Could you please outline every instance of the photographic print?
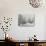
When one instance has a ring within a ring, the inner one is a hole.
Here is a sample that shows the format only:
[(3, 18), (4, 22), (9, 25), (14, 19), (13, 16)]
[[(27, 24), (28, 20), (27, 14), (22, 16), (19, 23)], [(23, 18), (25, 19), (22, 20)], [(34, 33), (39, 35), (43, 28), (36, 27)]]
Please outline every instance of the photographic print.
[(32, 15), (33, 14), (29, 15), (25, 15), (19, 14), (18, 17), (18, 26), (30, 27), (34, 26), (35, 24), (35, 15), (34, 14)]

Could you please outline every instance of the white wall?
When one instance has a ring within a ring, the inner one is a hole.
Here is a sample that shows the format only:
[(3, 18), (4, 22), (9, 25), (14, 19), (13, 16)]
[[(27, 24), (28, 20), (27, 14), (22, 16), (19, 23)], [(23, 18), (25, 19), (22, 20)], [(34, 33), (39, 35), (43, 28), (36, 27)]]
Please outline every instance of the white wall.
[[(45, 23), (44, 19), (45, 21), (45, 16), (43, 15), (46, 15), (45, 11), (46, 13), (46, 8), (43, 7), (39, 8), (33, 8), (29, 5), (29, 1), (27, 0), (0, 0), (0, 16), (3, 16), (1, 17), (5, 16), (8, 17), (6, 16), (10, 17), (14, 17), (13, 18), (12, 26), (9, 32), (11, 34), (15, 37), (16, 37), (17, 40), (26, 40), (30, 37), (31, 37), (35, 34), (36, 34), (38, 39), (40, 40), (44, 40), (45, 38), (45, 33), (46, 35), (45, 30)], [(33, 27), (19, 27), (18, 24), (18, 15), (19, 13), (24, 14), (35, 14), (35, 26)], [(0, 36), (1, 38), (0, 39), (2, 39), (2, 36)], [(2, 31), (1, 30), (1, 32), (2, 32)], [(0, 32), (0, 34), (1, 34), (1, 33)]]

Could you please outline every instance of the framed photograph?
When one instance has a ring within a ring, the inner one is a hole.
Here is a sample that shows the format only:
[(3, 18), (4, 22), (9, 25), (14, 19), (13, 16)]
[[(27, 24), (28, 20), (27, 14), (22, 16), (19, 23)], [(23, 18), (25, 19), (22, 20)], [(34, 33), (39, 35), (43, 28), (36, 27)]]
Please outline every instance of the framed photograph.
[(33, 14), (29, 15), (25, 15), (19, 14), (18, 17), (18, 26), (20, 26), (24, 27), (22, 26), (27, 27), (31, 27), (35, 25), (35, 15)]

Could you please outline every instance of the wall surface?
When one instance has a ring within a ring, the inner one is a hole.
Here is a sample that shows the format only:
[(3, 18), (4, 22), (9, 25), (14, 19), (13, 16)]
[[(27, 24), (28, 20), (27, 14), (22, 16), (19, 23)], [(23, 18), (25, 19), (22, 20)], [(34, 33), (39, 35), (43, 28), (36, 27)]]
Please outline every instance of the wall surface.
[[(45, 27), (46, 22), (45, 24), (46, 19), (45, 21), (46, 12), (46, 8), (44, 8), (45, 6), (39, 8), (35, 8), (31, 7), (28, 0), (0, 0), (0, 18), (1, 20), (4, 16), (8, 17), (12, 17), (13, 18), (12, 23), (12, 25), (10, 31), (8, 31), (10, 34), (18, 40), (26, 40), (30, 38), (28, 37), (32, 37), (35, 33), (37, 35), (37, 39), (42, 40), (46, 40), (46, 32), (45, 34), (46, 30), (45, 32), (46, 28), (45, 29), (46, 25)], [(18, 14), (35, 14), (35, 26), (33, 27), (19, 27), (18, 24)], [(4, 37), (2, 37), (2, 32), (4, 35), (3, 31), (0, 31), (0, 36), (1, 34), (0, 39), (4, 39)], [(1, 30), (1, 29), (0, 28), (0, 30)]]

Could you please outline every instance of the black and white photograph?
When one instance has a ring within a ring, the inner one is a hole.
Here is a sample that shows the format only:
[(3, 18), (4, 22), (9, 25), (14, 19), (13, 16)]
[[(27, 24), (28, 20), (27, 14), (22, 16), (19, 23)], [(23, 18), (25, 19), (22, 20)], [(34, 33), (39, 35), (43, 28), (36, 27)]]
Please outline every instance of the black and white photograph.
[(30, 27), (34, 26), (35, 24), (35, 15), (33, 14), (29, 15), (31, 14), (27, 15), (29, 14), (25, 15), (19, 14), (18, 17), (18, 26)]

